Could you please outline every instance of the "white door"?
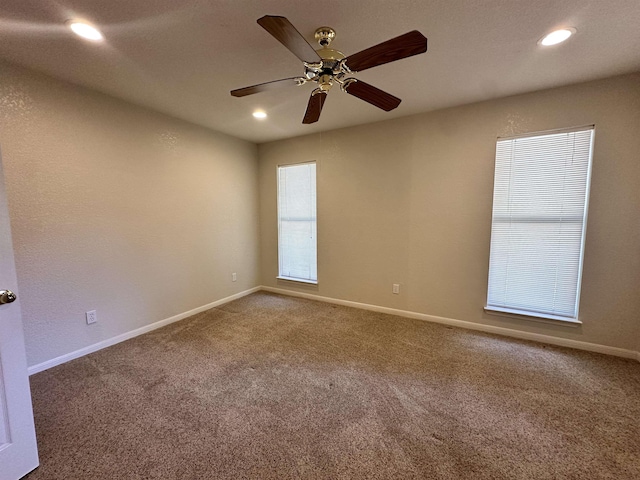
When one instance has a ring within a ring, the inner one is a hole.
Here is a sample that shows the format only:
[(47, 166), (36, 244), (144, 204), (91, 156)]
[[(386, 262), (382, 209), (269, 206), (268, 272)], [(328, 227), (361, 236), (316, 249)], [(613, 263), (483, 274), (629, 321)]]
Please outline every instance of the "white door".
[(31, 399), (28, 377), (20, 307), (19, 300), (11, 301), (12, 296), (9, 292), (17, 293), (16, 277), (1, 157), (0, 158), (0, 480), (17, 480), (38, 466), (38, 458)]

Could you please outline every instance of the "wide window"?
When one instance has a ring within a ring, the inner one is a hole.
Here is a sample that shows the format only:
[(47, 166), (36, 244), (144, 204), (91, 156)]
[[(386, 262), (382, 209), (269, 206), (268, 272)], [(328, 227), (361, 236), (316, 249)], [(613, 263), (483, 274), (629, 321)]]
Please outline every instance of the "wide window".
[(588, 199), (594, 131), (593, 126), (576, 129), (534, 134), (510, 138), (502, 138), (497, 140), (487, 310), (577, 322)]
[(316, 209), (316, 163), (305, 163), (278, 167), (278, 242), (279, 278), (317, 284), (317, 232)]

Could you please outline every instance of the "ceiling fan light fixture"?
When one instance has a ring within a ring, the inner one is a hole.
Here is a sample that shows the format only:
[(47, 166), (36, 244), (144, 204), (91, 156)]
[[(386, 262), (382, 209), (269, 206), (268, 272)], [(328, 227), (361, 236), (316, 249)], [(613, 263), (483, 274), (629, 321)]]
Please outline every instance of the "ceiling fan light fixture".
[(267, 113), (261, 110), (258, 110), (253, 112), (253, 117), (257, 119), (262, 120), (267, 118)]
[(77, 35), (85, 39), (96, 42), (104, 40), (103, 34), (95, 27), (88, 22), (84, 20), (77, 19), (73, 19), (66, 22), (67, 26)]
[(575, 34), (577, 30), (572, 27), (567, 27), (560, 29), (556, 30), (546, 35), (539, 40), (537, 44), (544, 46), (549, 46), (556, 45), (565, 41)]

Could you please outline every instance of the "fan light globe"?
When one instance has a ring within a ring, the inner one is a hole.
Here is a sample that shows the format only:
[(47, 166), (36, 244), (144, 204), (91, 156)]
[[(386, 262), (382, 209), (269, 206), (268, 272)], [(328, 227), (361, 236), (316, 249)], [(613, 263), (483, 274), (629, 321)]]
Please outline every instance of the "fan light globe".
[(552, 32), (543, 37), (539, 42), (540, 45), (546, 46), (550, 46), (558, 44), (564, 42), (576, 32), (576, 28), (564, 28)]
[(87, 22), (82, 20), (69, 20), (67, 23), (68, 27), (77, 35), (88, 40), (93, 41), (102, 41), (104, 37), (98, 29)]
[(264, 119), (268, 116), (267, 115), (264, 111), (256, 111), (252, 114), (254, 118), (259, 119)]

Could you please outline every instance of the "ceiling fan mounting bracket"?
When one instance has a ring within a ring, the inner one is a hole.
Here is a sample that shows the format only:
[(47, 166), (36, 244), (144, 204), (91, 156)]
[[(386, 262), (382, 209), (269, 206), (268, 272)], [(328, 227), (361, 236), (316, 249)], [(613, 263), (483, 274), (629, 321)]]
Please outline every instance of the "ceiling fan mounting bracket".
[(327, 47), (334, 39), (336, 34), (335, 30), (327, 26), (317, 28), (314, 35), (316, 40), (317, 40), (321, 47)]

